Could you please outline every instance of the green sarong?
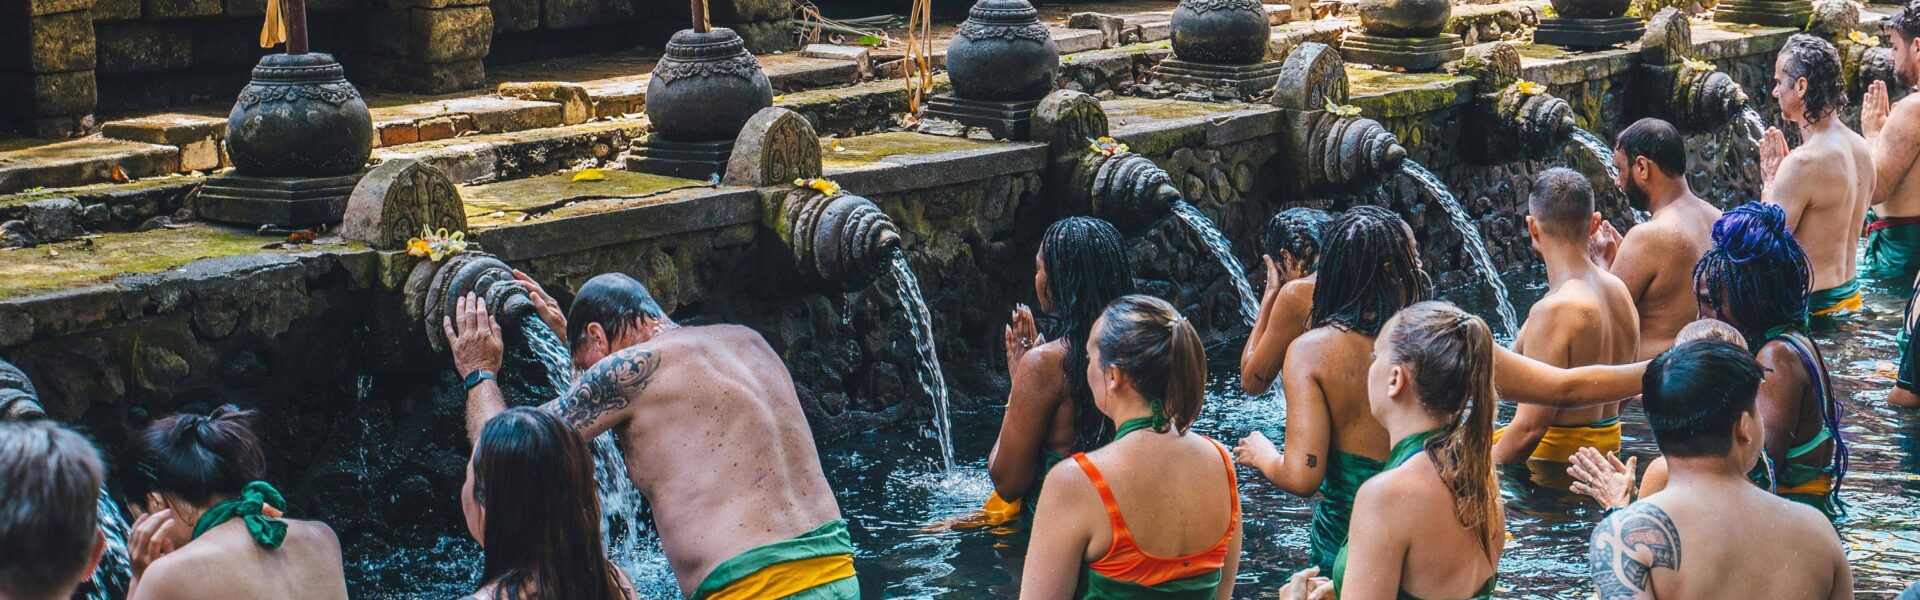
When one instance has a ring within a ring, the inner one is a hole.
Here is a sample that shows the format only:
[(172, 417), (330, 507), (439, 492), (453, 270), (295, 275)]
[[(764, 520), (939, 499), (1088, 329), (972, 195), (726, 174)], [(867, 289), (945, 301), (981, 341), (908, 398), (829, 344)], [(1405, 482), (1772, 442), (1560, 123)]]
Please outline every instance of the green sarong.
[(1811, 317), (1836, 317), (1859, 312), (1864, 308), (1858, 277), (1830, 289), (1812, 291), (1809, 297), (1808, 306)]
[(733, 600), (751, 598), (785, 598), (801, 600), (858, 600), (860, 593), (852, 562), (853, 549), (845, 521), (836, 518), (797, 538), (762, 545), (730, 558), (714, 568), (702, 581), (693, 595), (693, 600)]
[(1334, 450), (1331, 454), (1327, 472), (1319, 491), (1322, 497), (1314, 512), (1310, 534), (1311, 562), (1325, 572), (1331, 572), (1336, 555), (1346, 543), (1355, 495), (1364, 482), (1385, 469), (1383, 463), (1368, 458)]
[[(1441, 430), (1434, 430), (1408, 436), (1395, 444), (1384, 470), (1389, 470), (1399, 467), (1416, 454), (1423, 450), (1425, 442)], [(1348, 549), (1343, 543), (1330, 570), (1324, 571), (1332, 574), (1331, 578), (1335, 591), (1335, 597), (1338, 597), (1346, 569), (1348, 554)], [(1477, 592), (1466, 600), (1490, 600), (1495, 589), (1497, 578), (1497, 574), (1489, 578)], [(1395, 597), (1399, 600), (1422, 600), (1400, 589)]]
[(1862, 259), (1862, 267), (1867, 276), (1885, 281), (1906, 284), (1914, 280), (1916, 273), (1920, 271), (1920, 219), (1911, 217), (1882, 219), (1870, 212), (1866, 229), (1866, 245)]

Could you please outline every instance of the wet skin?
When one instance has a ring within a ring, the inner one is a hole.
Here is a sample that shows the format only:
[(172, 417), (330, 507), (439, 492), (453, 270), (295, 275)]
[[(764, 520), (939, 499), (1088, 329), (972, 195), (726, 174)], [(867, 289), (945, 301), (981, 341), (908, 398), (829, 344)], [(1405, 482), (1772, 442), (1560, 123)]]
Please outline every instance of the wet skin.
[(234, 518), (209, 530), (197, 539), (192, 537), (193, 522), (225, 497), (210, 499), (206, 506), (192, 507), (174, 497), (151, 494), (147, 506), (156, 510), (151, 515), (140, 511), (140, 503), (128, 503), (138, 517), (129, 540), (136, 572), (128, 597), (133, 600), (246, 600), (260, 598), (304, 598), (344, 600), (348, 597), (339, 541), (328, 525), (315, 521), (282, 519), (287, 525), (287, 534), (279, 548), (269, 549), (253, 541), (242, 519)]
[[(1064, 456), (1071, 454), (1076, 437), (1073, 427), (1075, 411), (1065, 373), (1068, 350), (1065, 339), (1046, 341), (1038, 333), (1031, 309), (1018, 305), (1004, 335), (1011, 386), (1007, 409), (993, 449), (989, 452), (988, 469), (998, 495), (1008, 502), (1024, 499), (1041, 473), (1041, 453), (1045, 448)], [(1042, 310), (1051, 313), (1056, 309), (1049, 293), (1047, 274), (1041, 255), (1037, 252), (1035, 258), (1035, 288)]]
[(1638, 360), (1648, 360), (1671, 347), (1678, 331), (1697, 317), (1693, 294), (1693, 267), (1712, 245), (1711, 228), (1722, 212), (1692, 193), (1683, 174), (1667, 174), (1646, 157), (1631, 157), (1620, 148), (1615, 148), (1615, 164), (1620, 174), (1615, 183), (1634, 205), (1652, 212), (1648, 221), (1633, 226), (1623, 238), (1608, 222), (1594, 236), (1593, 247), (1594, 261), (1623, 281), (1634, 302), (1639, 319)]
[(1809, 122), (1804, 99), (1809, 82), (1804, 78), (1790, 78), (1783, 67), (1789, 56), (1784, 53), (1776, 60), (1774, 93), (1785, 117), (1799, 125), (1804, 143), (1788, 152), (1783, 132), (1770, 127), (1761, 143), (1762, 168), (1765, 184), (1763, 199), (1785, 209), (1789, 228), (1814, 264), (1814, 291), (1836, 288), (1853, 279), (1857, 269), (1857, 252), (1867, 210), (1874, 201), (1875, 160), (1865, 139), (1842, 124), (1832, 110), (1817, 121)]
[(1258, 316), (1245, 344), (1241, 359), (1241, 381), (1244, 392), (1255, 395), (1265, 393), (1280, 376), (1289, 346), (1309, 329), (1313, 293), (1318, 277), (1308, 266), (1282, 249), (1279, 257), (1265, 256), (1266, 284), (1261, 300)]
[[(1875, 81), (1862, 99), (1862, 129), (1870, 145), (1874, 164), (1875, 182), (1873, 201), (1875, 213), (1883, 217), (1905, 217), (1920, 216), (1920, 177), (1913, 176), (1916, 159), (1920, 157), (1920, 94), (1909, 94), (1897, 103), (1889, 102), (1890, 92), (1885, 82)], [(1909, 90), (1920, 81), (1920, 44), (1897, 31), (1889, 34), (1897, 84)]]

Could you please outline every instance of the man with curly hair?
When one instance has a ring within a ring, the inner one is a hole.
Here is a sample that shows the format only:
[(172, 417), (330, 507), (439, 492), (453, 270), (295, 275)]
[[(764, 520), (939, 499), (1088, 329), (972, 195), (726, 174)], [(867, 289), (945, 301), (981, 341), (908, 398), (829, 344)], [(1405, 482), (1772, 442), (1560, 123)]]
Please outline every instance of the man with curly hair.
[[(1864, 265), (1868, 275), (1899, 284), (1913, 280), (1920, 271), (1920, 177), (1910, 177), (1920, 153), (1920, 99), (1910, 94), (1896, 103), (1890, 102), (1890, 91), (1908, 92), (1920, 83), (1920, 2), (1914, 2), (1882, 23), (1888, 34), (1897, 90), (1890, 90), (1885, 82), (1874, 81), (1864, 96), (1862, 111), (1862, 129), (1872, 148), (1877, 176), (1872, 219), (1866, 227), (1868, 237)], [(1908, 399), (1920, 406), (1920, 395)]]
[(1799, 126), (1802, 145), (1789, 151), (1784, 134), (1777, 128), (1769, 128), (1761, 144), (1764, 199), (1784, 209), (1790, 229), (1812, 260), (1814, 276), (1810, 310), (1814, 316), (1835, 316), (1858, 311), (1862, 305), (1856, 273), (1856, 251), (1875, 186), (1874, 160), (1866, 140), (1843, 124), (1838, 116), (1848, 102), (1838, 52), (1830, 42), (1803, 34), (1792, 36), (1777, 56), (1773, 92), (1785, 119)]

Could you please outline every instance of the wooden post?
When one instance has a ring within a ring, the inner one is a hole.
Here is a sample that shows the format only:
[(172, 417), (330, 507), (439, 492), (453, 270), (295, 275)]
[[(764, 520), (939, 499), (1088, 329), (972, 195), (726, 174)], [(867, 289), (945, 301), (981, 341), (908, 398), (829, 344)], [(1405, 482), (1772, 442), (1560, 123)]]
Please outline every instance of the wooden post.
[(693, 22), (693, 31), (701, 33), (705, 33), (709, 31), (709, 24), (707, 20), (706, 4), (705, 0), (691, 0), (691, 6)]
[(305, 0), (286, 0), (288, 38), (286, 50), (287, 55), (300, 55), (309, 53), (307, 24), (305, 8)]

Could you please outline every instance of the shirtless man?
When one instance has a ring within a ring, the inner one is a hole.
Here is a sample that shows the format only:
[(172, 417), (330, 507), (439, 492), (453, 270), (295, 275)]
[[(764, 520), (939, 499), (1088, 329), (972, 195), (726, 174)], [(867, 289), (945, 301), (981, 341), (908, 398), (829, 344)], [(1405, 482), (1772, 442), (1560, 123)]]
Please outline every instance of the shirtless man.
[[(543, 318), (558, 331), (567, 331), (576, 366), (584, 369), (571, 389), (543, 407), (559, 415), (588, 439), (614, 429), (634, 485), (650, 501), (663, 546), (684, 594), (695, 600), (717, 595), (749, 593), (823, 600), (858, 598), (850, 538), (824, 474), (787, 368), (762, 337), (748, 328), (732, 325), (682, 327), (673, 322), (639, 282), (622, 274), (605, 274), (586, 282), (563, 318), (543, 292), (534, 294)], [(499, 328), (479, 299), (469, 296), (458, 301), (458, 314), (442, 323), (453, 348), (455, 366), (468, 383), (468, 431), (474, 437), (483, 423), (506, 408), (505, 398), (492, 376), (502, 363), (503, 343)]]
[(1672, 598), (1709, 599), (1782, 598), (1852, 598), (1851, 574), (1841, 541), (1828, 521), (1817, 510), (1782, 499), (1752, 484), (1745, 475), (1763, 451), (1761, 416), (1755, 405), (1763, 371), (1748, 351), (1721, 341), (1695, 341), (1682, 344), (1656, 358), (1644, 376), (1643, 401), (1655, 438), (1670, 467), (1668, 487), (1607, 516), (1591, 535), (1590, 575), (1600, 600)]
[[(1910, 94), (1895, 105), (1889, 103), (1889, 91), (1884, 82), (1874, 81), (1863, 98), (1862, 128), (1871, 148), (1875, 170), (1874, 207), (1866, 227), (1865, 268), (1869, 276), (1900, 283), (1913, 280), (1920, 271), (1920, 177), (1911, 176), (1920, 153), (1920, 95)], [(1882, 23), (1890, 38), (1895, 80), (1902, 89), (1909, 90), (1920, 83), (1920, 5), (1908, 4), (1903, 10)]]
[[(1620, 279), (1597, 266), (1588, 255), (1589, 241), (1604, 221), (1594, 210), (1593, 191), (1584, 175), (1565, 168), (1547, 169), (1536, 178), (1529, 201), (1528, 228), (1533, 246), (1544, 259), (1550, 290), (1532, 308), (1516, 339), (1514, 350), (1544, 363), (1563, 368), (1600, 364), (1624, 364), (1636, 361), (1640, 326), (1632, 296)], [(1567, 463), (1574, 452), (1585, 445), (1616, 452), (1621, 445), (1618, 403), (1565, 410), (1541, 405), (1520, 405), (1508, 425), (1494, 433), (1493, 460), (1500, 464), (1520, 464), (1531, 458), (1557, 463)]]
[(1679, 131), (1665, 121), (1649, 118), (1639, 120), (1621, 132), (1615, 143), (1614, 163), (1619, 174), (1614, 185), (1625, 194), (1633, 208), (1652, 212), (1648, 221), (1633, 226), (1623, 239), (1610, 223), (1604, 223), (1594, 237), (1594, 261), (1625, 283), (1639, 314), (1638, 360), (1646, 360), (1671, 347), (1678, 331), (1698, 316), (1692, 274), (1694, 264), (1712, 247), (1711, 228), (1722, 212), (1693, 193), (1687, 181), (1687, 149)]
[(1875, 162), (1866, 140), (1843, 124), (1838, 116), (1847, 101), (1840, 59), (1833, 44), (1809, 35), (1794, 35), (1781, 50), (1776, 60), (1774, 94), (1786, 119), (1798, 124), (1805, 143), (1789, 152), (1783, 132), (1770, 127), (1761, 144), (1764, 201), (1783, 207), (1791, 231), (1810, 257), (1815, 271), (1809, 309), (1813, 316), (1832, 316), (1859, 311), (1863, 307), (1856, 275), (1856, 253), (1868, 207), (1874, 202)]

